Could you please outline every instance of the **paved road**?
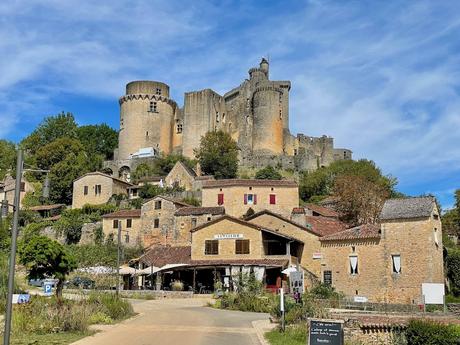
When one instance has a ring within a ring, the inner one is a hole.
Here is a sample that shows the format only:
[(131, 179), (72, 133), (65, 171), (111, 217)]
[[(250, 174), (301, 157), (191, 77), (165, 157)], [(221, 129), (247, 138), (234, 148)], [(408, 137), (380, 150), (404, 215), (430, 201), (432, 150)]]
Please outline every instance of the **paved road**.
[(183, 299), (177, 300), (132, 301), (134, 309), (140, 315), (117, 325), (102, 327), (103, 331), (97, 334), (74, 343), (76, 345), (173, 345), (261, 345), (256, 330), (251, 322), (258, 320), (267, 320), (269, 315), (258, 313), (246, 313), (235, 311), (227, 311), (204, 307), (206, 300), (198, 299)]

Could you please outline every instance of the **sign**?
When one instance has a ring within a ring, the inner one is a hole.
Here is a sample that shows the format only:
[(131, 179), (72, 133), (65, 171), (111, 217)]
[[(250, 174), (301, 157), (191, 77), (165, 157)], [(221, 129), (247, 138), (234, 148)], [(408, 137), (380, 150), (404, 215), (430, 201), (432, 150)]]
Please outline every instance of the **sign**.
[(52, 289), (53, 283), (51, 282), (45, 282), (43, 286), (44, 291), (45, 295), (51, 295), (52, 293)]
[(354, 302), (363, 303), (364, 303), (368, 302), (368, 298), (364, 296), (354, 296)]
[(313, 254), (312, 258), (315, 259), (320, 259), (322, 258), (322, 254), (320, 253), (313, 253)]
[(304, 279), (303, 272), (301, 271), (293, 271), (295, 272), (290, 272), (289, 278), (290, 284), (290, 289), (291, 293), (296, 293), (303, 294), (304, 292)]
[(22, 304), (29, 303), (30, 301), (30, 294), (13, 294), (12, 303), (15, 304)]
[(309, 319), (309, 328), (308, 345), (344, 345), (343, 328), (343, 321), (339, 320), (313, 319)]
[(243, 234), (216, 234), (215, 236), (214, 234), (214, 239), (220, 240), (229, 239), (239, 239), (243, 238)]
[(444, 304), (444, 299), (445, 291), (444, 284), (428, 283), (422, 283), (422, 293), (424, 300), (424, 304), (440, 304), (440, 305)]

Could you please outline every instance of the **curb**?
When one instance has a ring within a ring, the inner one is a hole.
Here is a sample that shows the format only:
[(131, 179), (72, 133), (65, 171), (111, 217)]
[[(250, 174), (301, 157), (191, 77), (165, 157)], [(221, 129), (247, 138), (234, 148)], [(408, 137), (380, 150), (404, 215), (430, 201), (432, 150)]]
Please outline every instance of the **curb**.
[(266, 320), (260, 320), (252, 321), (252, 325), (256, 332), (258, 338), (261, 345), (270, 345), (266, 339), (265, 338), (264, 334), (269, 331), (275, 328), (277, 326), (269, 321), (271, 320), (264, 319)]

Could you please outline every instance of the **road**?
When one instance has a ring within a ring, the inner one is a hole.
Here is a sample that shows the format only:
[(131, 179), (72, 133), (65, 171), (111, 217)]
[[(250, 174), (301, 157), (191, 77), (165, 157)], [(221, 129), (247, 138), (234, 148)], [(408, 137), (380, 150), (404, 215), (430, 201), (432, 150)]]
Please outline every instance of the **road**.
[[(132, 300), (134, 311), (140, 314), (133, 318), (116, 325), (103, 326), (101, 332), (73, 343), (74, 345), (147, 345), (259, 345), (263, 343), (259, 340), (262, 333), (259, 328), (253, 328), (253, 322), (264, 325), (268, 324), (268, 314), (221, 310), (205, 307), (206, 300), (193, 298), (189, 299), (171, 299), (147, 301)], [(265, 320), (259, 322), (255, 320)]]

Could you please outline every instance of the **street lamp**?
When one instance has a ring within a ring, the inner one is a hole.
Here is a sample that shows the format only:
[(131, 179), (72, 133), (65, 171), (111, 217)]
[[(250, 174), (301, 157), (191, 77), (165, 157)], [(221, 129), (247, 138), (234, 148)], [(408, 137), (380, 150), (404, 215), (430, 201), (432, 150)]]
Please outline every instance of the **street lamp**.
[(120, 275), (119, 270), (120, 272), (121, 256), (121, 232), (123, 231), (127, 233), (130, 233), (126, 230), (122, 230), (122, 221), (120, 218), (118, 221), (117, 241), (117, 280), (116, 291), (116, 295), (119, 296), (120, 284)]

